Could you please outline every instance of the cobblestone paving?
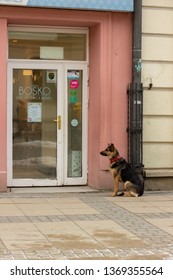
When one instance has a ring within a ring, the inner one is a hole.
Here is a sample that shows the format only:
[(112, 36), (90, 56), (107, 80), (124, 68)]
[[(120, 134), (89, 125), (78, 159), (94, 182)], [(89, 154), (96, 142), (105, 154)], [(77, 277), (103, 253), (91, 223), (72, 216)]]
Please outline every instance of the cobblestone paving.
[[(156, 246), (160, 246), (166, 239), (166, 243), (173, 243), (173, 236), (154, 226), (143, 219), (146, 218), (146, 214), (140, 215), (132, 213), (116, 205), (111, 205), (106, 202), (108, 201), (97, 201), (97, 204), (94, 203), (88, 200), (84, 199), (85, 202), (92, 206), (96, 205), (96, 209), (104, 213), (106, 217), (116, 222), (125, 228), (129, 231), (133, 233), (140, 238), (148, 242), (153, 242)], [(154, 218), (153, 214), (151, 214), (147, 216), (151, 218)], [(170, 217), (169, 213), (168, 215), (164, 215), (163, 219), (164, 217)], [(171, 213), (171, 214), (173, 218), (173, 213)], [(159, 218), (162, 217), (160, 214)], [(158, 218), (159, 217), (155, 215), (155, 217), (157, 217)]]
[[(52, 198), (56, 197), (61, 198), (77, 197), (83, 202), (99, 212), (99, 214), (91, 214), (83, 215), (85, 214), (69, 215), (51, 215), (29, 216), (0, 216), (0, 228), (2, 223), (41, 223), (67, 221), (71, 221), (75, 222), (80, 221), (99, 221), (110, 220), (115, 222), (128, 231), (144, 241), (147, 244), (145, 248), (136, 248), (134, 247), (121, 249), (119, 248), (113, 248), (109, 249), (103, 246), (102, 248), (98, 249), (89, 248), (87, 249), (61, 249), (54, 247), (48, 249), (10, 250), (6, 247), (2, 239), (0, 239), (0, 259), (16, 259), (20, 260), (25, 259), (53, 259), (57, 260), (74, 259), (173, 259), (173, 235), (148, 222), (147, 219), (157, 219), (173, 218), (173, 212), (155, 213), (133, 213), (116, 204), (116, 201), (113, 202), (108, 200), (109, 194), (100, 192), (96, 193), (75, 193), (44, 194), (20, 194), (6, 193), (0, 194), (0, 198)], [(156, 197), (161, 193), (153, 193)], [(145, 196), (149, 196), (150, 194), (146, 192)], [(168, 193), (164, 192), (165, 196)], [(172, 195), (172, 202), (173, 200), (173, 193)]]

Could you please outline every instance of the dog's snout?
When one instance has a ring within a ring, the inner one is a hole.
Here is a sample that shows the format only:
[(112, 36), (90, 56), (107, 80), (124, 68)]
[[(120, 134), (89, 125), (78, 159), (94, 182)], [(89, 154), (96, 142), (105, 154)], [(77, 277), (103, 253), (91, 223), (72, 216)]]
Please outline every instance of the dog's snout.
[(101, 151), (100, 154), (103, 156), (107, 156), (107, 153), (105, 151)]

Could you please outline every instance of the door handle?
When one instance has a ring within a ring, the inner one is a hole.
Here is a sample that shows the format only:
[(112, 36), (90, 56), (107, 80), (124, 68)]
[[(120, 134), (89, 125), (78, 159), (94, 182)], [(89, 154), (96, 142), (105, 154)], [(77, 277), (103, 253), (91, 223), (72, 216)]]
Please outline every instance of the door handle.
[(58, 129), (61, 130), (61, 115), (58, 115), (58, 118), (53, 121), (56, 122), (57, 122)]
[(61, 117), (62, 116), (58, 115), (58, 128), (60, 131), (61, 127)]

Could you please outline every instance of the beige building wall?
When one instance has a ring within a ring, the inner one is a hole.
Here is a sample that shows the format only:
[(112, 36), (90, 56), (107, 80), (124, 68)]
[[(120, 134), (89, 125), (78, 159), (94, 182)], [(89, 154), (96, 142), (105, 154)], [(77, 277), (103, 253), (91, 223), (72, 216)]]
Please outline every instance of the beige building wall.
[[(143, 19), (142, 26), (142, 80), (144, 88), (144, 113), (143, 122), (144, 126), (143, 137), (143, 161), (147, 172), (147, 177), (170, 177), (169, 185), (173, 187), (173, 0), (142, 0), (143, 7), (142, 14)], [(153, 86), (149, 91), (148, 87), (151, 82)]]

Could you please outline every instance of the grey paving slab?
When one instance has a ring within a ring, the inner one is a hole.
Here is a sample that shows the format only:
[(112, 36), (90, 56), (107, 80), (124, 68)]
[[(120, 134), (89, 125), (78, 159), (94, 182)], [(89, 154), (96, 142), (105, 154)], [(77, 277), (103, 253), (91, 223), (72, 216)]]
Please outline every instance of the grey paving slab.
[(22, 192), (22, 190), (9, 193), (0, 193), (0, 259), (27, 259), (31, 260), (36, 259), (52, 259), (56, 260), (71, 259), (173, 259), (173, 213), (172, 209), (173, 201), (173, 192), (146, 192), (141, 198), (128, 198), (118, 197), (112, 198), (109, 192), (90, 191), (86, 188), (81, 193), (80, 188), (75, 187), (75, 192), (61, 192), (56, 190), (56, 192), (42, 192), (43, 190), (29, 192), (29, 191)]

